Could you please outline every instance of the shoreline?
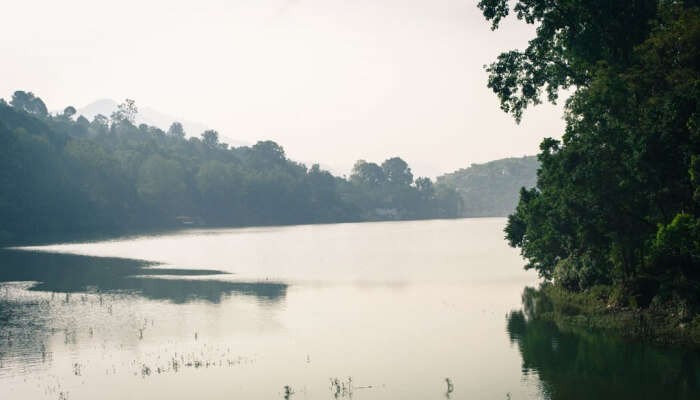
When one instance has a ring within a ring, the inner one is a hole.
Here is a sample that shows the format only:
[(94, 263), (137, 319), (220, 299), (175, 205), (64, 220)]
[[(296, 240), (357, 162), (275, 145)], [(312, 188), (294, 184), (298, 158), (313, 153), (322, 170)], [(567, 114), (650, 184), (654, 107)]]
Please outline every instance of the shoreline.
[(618, 306), (611, 303), (611, 286), (598, 286), (581, 293), (575, 293), (546, 282), (538, 288), (526, 288), (523, 294), (523, 309), (528, 317), (553, 322), (559, 329), (578, 328), (609, 332), (626, 339), (640, 341), (665, 347), (684, 348), (696, 350), (700, 348), (700, 314), (689, 314), (681, 305), (670, 301), (663, 304), (643, 308), (627, 306)]
[(98, 231), (87, 231), (81, 232), (73, 231), (55, 232), (49, 233), (30, 239), (0, 240), (0, 249), (31, 246), (39, 246), (55, 244), (86, 242), (90, 242), (142, 236), (164, 234), (195, 229), (235, 229), (281, 227), (316, 225), (326, 225), (372, 223), (387, 223), (450, 220), (475, 219), (505, 219), (505, 216), (481, 216), (477, 217), (467, 216), (456, 217), (400, 219), (360, 220), (313, 222), (299, 223), (243, 224), (227, 225), (211, 224), (189, 225), (174, 225), (146, 228), (129, 228)]

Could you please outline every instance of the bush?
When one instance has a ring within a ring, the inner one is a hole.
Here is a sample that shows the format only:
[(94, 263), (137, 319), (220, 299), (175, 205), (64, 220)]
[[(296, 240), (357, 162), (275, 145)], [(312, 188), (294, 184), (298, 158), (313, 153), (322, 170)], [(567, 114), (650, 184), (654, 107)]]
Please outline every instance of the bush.
[(597, 265), (588, 257), (577, 257), (571, 256), (558, 262), (555, 267), (553, 275), (554, 283), (568, 290), (575, 291), (579, 291), (586, 290), (597, 285), (608, 283), (603, 272), (594, 266)]

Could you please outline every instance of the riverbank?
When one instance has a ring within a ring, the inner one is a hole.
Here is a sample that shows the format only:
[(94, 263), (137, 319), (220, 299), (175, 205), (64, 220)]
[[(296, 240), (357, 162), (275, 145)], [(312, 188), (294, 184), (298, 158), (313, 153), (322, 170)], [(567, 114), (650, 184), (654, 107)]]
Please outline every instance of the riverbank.
[(671, 300), (664, 302), (653, 303), (646, 308), (623, 305), (617, 301), (613, 288), (608, 286), (596, 286), (584, 292), (575, 293), (551, 284), (544, 284), (539, 289), (527, 288), (523, 294), (523, 304), (526, 314), (532, 318), (551, 321), (561, 328), (576, 327), (609, 331), (626, 338), (640, 340), (659, 345), (677, 347), (700, 348), (700, 315), (691, 312), (679, 302)]
[(67, 231), (45, 232), (28, 237), (21, 237), (9, 239), (0, 230), (0, 249), (5, 248), (49, 245), (61, 243), (95, 242), (136, 237), (168, 234), (190, 230), (232, 229), (255, 228), (285, 227), (315, 225), (357, 224), (364, 223), (393, 223), (427, 221), (459, 220), (472, 219), (496, 219), (504, 217), (451, 217), (447, 218), (423, 218), (401, 219), (357, 220), (297, 223), (241, 224), (208, 224), (190, 225), (174, 224), (159, 226), (124, 229), (81, 231)]

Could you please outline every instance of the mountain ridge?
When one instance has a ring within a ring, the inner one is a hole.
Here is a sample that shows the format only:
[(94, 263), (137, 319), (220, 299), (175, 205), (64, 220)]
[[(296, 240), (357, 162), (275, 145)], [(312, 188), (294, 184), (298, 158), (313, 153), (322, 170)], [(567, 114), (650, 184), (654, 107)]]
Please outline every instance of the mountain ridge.
[[(187, 136), (198, 136), (210, 127), (200, 122), (190, 121), (177, 117), (149, 107), (139, 107), (139, 111), (136, 117), (136, 124), (146, 124), (150, 126), (154, 126), (166, 131), (172, 123), (176, 121), (182, 124)], [(109, 98), (103, 98), (94, 101), (78, 109), (76, 115), (81, 115), (90, 120), (99, 114), (109, 117), (118, 107), (118, 103), (114, 100)], [(224, 133), (221, 133), (222, 138), (225, 138), (226, 142), (235, 147), (251, 145), (247, 142), (233, 139)]]

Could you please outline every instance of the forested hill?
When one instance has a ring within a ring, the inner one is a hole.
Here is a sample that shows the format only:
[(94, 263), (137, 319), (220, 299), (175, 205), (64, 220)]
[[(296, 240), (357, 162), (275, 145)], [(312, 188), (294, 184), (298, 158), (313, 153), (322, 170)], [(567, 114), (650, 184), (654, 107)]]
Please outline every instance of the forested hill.
[(470, 167), (437, 177), (437, 183), (455, 188), (463, 200), (463, 216), (471, 217), (506, 216), (514, 212), (518, 200), (521, 187), (530, 188), (535, 187), (537, 171), (539, 165), (536, 156), (526, 156), (519, 158), (505, 158), (481, 164), (472, 164)]
[(58, 235), (104, 233), (198, 225), (215, 226), (231, 226), (458, 217), (461, 213), (461, 200), (454, 190), (444, 185), (436, 185), (428, 178), (415, 179), (407, 163), (397, 157), (385, 160), (381, 165), (359, 160), (348, 179), (337, 177), (315, 165), (308, 167), (287, 158), (282, 147), (271, 141), (262, 141), (250, 147), (232, 147), (219, 141), (218, 131), (207, 130), (198, 137), (187, 138), (181, 124), (174, 122), (167, 132), (152, 126), (134, 124), (138, 109), (132, 100), (126, 100), (111, 116), (96, 115), (91, 121), (76, 114), (75, 108), (68, 107), (61, 113), (51, 116), (42, 100), (30, 92), (16, 91), (9, 103), (0, 98), (0, 243), (8, 244)]

